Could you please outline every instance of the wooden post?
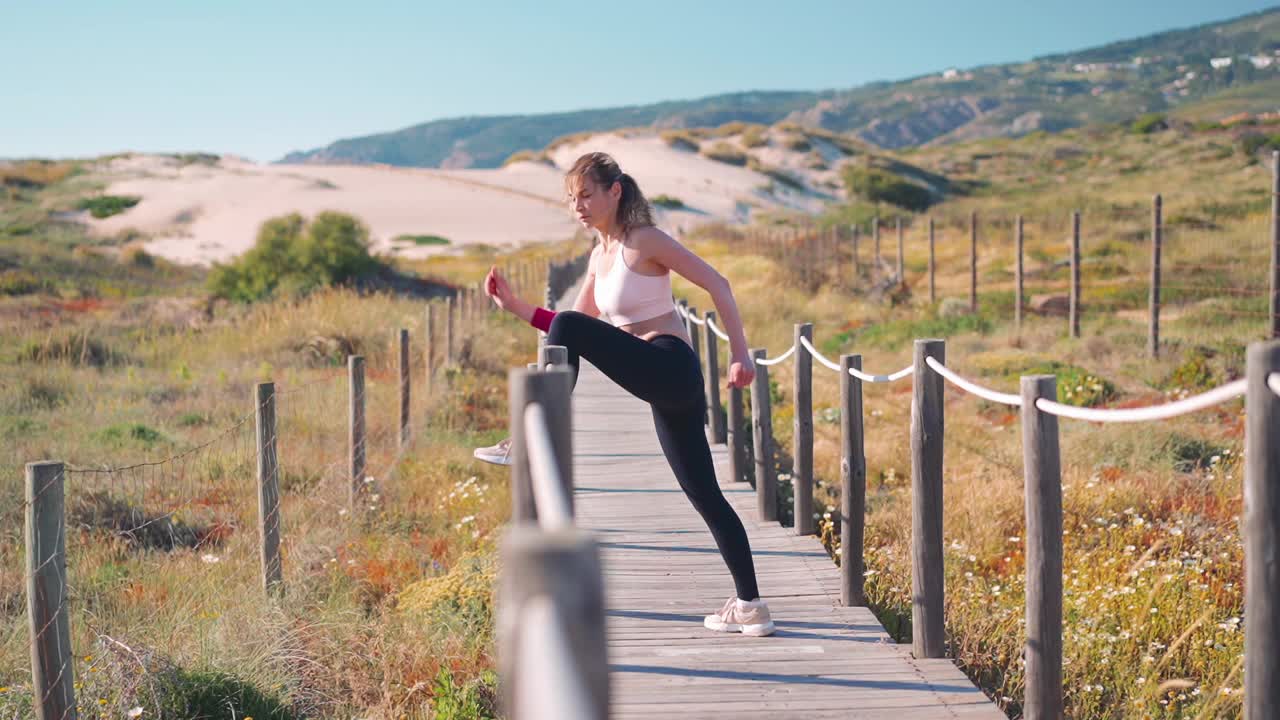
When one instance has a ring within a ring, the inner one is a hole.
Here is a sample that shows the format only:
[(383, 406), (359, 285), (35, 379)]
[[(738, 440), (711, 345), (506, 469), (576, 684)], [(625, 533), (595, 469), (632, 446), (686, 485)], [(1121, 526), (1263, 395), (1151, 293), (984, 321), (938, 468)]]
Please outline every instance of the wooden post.
[(816, 533), (816, 525), (813, 515), (813, 475), (812, 468), (813, 446), (812, 380), (812, 355), (799, 343), (802, 336), (812, 342), (812, 323), (799, 323), (794, 326), (794, 399), (795, 404), (793, 444), (793, 464), (794, 532), (798, 535), (808, 535)]
[(359, 497), (363, 489), (366, 466), (366, 443), (365, 420), (366, 399), (365, 390), (365, 357), (351, 354), (348, 358), (349, 392), (349, 454), (350, 482), (349, 503), (353, 508), (359, 501)]
[(1037, 399), (1056, 400), (1056, 378), (1053, 374), (1021, 377), (1021, 408), (1026, 526), (1025, 567), (1026, 638), (1024, 650), (1026, 682), (1023, 716), (1026, 720), (1060, 720), (1063, 716), (1062, 647), (1063, 607), (1063, 518), (1058, 418), (1036, 407)]
[(452, 367), (455, 363), (455, 326), (456, 306), (453, 297), (445, 297), (446, 326), (445, 361), (446, 367)]
[(690, 329), (691, 323), (688, 319), (687, 315), (688, 311), (688, 304), (687, 300), (681, 299), (677, 303), (683, 312), (679, 314), (680, 320), (686, 331), (686, 333), (692, 336)]
[(1244, 717), (1249, 720), (1280, 717), (1280, 484), (1280, 441), (1280, 399), (1268, 386), (1267, 377), (1280, 371), (1280, 342), (1252, 343), (1247, 350), (1246, 378), (1247, 382), (1243, 534), (1245, 562), (1244, 635), (1245, 650)]
[[(702, 348), (702, 344), (700, 332), (701, 326), (691, 320), (698, 317), (696, 307), (689, 306), (688, 311), (690, 319), (689, 326), (689, 333), (693, 350), (700, 368), (703, 366)], [(708, 407), (704, 413), (704, 426), (710, 426), (710, 408)]]
[(898, 284), (905, 283), (904, 245), (904, 241), (902, 221), (901, 217), (896, 218), (897, 242), (897, 256), (896, 271)]
[(1280, 338), (1280, 150), (1275, 150), (1272, 156), (1272, 196), (1270, 222), (1271, 267), (1270, 278), (1270, 300), (1269, 304), (1271, 329), (1270, 334), (1271, 339)]
[(1159, 353), (1160, 269), (1162, 234), (1162, 197), (1158, 194), (1153, 197), (1152, 220), (1152, 244), (1149, 310), (1150, 314), (1148, 346), (1148, 355), (1153, 358), (1158, 357)]
[(936, 265), (935, 242), (935, 220), (930, 216), (928, 225), (929, 241), (929, 301), (933, 305), (936, 301)]
[(558, 367), (548, 370), (536, 371), (514, 368), (509, 371), (509, 428), (511, 440), (511, 470), (512, 522), (536, 521), (537, 513), (533, 493), (524, 423), (524, 412), (526, 405), (536, 402), (542, 405), (551, 425), (550, 432), (558, 466), (562, 469), (562, 481), (572, 509), (573, 502), (571, 405), (572, 375), (568, 368)]
[(47, 461), (28, 463), (25, 467), (25, 501), (26, 592), (28, 608), (33, 699), (33, 708), (36, 720), (74, 720), (77, 716), (74, 685), (74, 655), (71, 647), (66, 573), (64, 489), (65, 483), (64, 465), (60, 462)]
[(1080, 295), (1081, 289), (1080, 266), (1080, 211), (1073, 211), (1072, 219), (1071, 255), (1070, 259), (1071, 269), (1071, 284), (1069, 300), (1069, 328), (1070, 336), (1074, 338), (1080, 338)]
[(429, 391), (434, 370), (434, 361), (433, 354), (435, 342), (434, 328), (435, 324), (435, 302), (427, 302), (425, 313), (424, 344), (425, 378), (424, 390)]
[[(712, 444), (725, 444), (727, 440), (724, 415), (720, 403), (719, 378), (718, 337), (708, 324), (705, 336), (706, 342), (705, 354), (706, 362), (704, 377), (704, 382)], [(709, 324), (717, 318), (715, 311), (709, 311), (704, 315)]]
[(1024, 288), (1024, 228), (1023, 217), (1019, 214), (1016, 218), (1015, 245), (1015, 298), (1014, 307), (1016, 332), (1020, 334), (1022, 327), (1024, 301), (1025, 297)]
[(566, 346), (560, 345), (545, 345), (539, 348), (538, 363), (538, 367), (545, 370), (548, 366), (569, 368), (568, 350)]
[(849, 373), (849, 369), (862, 370), (861, 354), (846, 354), (841, 356), (840, 392), (841, 398), (841, 439), (842, 447), (841, 470), (841, 559), (841, 599), (844, 606), (865, 606), (863, 545), (864, 541), (866, 480), (863, 425), (862, 382)]
[(609, 714), (609, 672), (605, 626), (605, 606), (601, 565), (597, 545), (589, 533), (573, 528), (545, 531), (518, 523), (505, 531), (501, 543), (501, 571), (497, 628), (501, 684), (502, 716), (514, 720), (547, 720), (551, 718), (606, 720)]
[(399, 446), (402, 450), (409, 442), (411, 432), (410, 423), (411, 406), (410, 399), (411, 387), (409, 341), (409, 330), (401, 328), (398, 333), (399, 393)]
[(774, 470), (770, 388), (768, 366), (760, 364), (759, 360), (767, 358), (765, 349), (758, 348), (750, 350), (755, 370), (751, 396), (752, 413), (753, 446), (758, 516), (761, 521), (776, 521), (778, 517), (777, 510), (777, 484)]
[(943, 465), (944, 395), (943, 378), (926, 364), (925, 357), (933, 357), (937, 362), (945, 364), (945, 340), (915, 340), (914, 352), (913, 397), (911, 411), (912, 500), (912, 599), (913, 652), (917, 658), (939, 658), (944, 654), (943, 516)]
[(264, 588), (270, 593), (281, 594), (283, 590), (282, 565), (279, 549), (280, 539), (279, 477), (274, 382), (265, 382), (256, 384), (255, 391), (258, 498), (261, 563)]
[(743, 419), (743, 405), (742, 388), (735, 385), (729, 388), (729, 397), (727, 438), (730, 449), (729, 458), (730, 474), (734, 482), (741, 482), (747, 479), (746, 443), (742, 427)]
[(970, 254), (970, 311), (975, 314), (978, 309), (977, 284), (977, 212), (972, 210), (970, 218), (970, 237), (971, 241)]
[(859, 277), (861, 269), (859, 255), (859, 240), (860, 230), (856, 223), (852, 228), (852, 262), (854, 283), (853, 287), (857, 287), (857, 281)]
[(872, 220), (874, 254), (873, 261), (873, 273), (879, 274), (881, 266), (880, 218), (877, 213)]

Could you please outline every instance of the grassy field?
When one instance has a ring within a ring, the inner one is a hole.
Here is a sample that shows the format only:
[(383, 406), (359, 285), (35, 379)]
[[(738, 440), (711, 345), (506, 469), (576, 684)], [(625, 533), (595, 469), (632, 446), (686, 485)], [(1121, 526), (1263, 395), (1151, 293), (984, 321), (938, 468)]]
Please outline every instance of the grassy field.
[[(1017, 393), (1019, 374), (1056, 373), (1061, 400), (1075, 404), (1117, 407), (1148, 405), (1216, 386), (1242, 375), (1244, 345), (1266, 334), (1268, 171), (1254, 159), (1212, 149), (1230, 141), (1227, 131), (1143, 136), (1099, 131), (1092, 139), (1082, 132), (915, 151), (911, 162), (987, 184), (979, 194), (945, 201), (930, 213), (938, 220), (938, 303), (927, 303), (926, 215), (907, 216), (906, 285), (877, 291), (865, 226), (861, 246), (863, 275), (855, 277), (848, 254), (815, 278), (803, 265), (818, 252), (816, 242), (779, 234), (766, 254), (743, 253), (740, 231), (709, 228), (690, 244), (732, 281), (752, 347), (765, 347), (772, 358), (791, 345), (794, 322), (813, 322), (815, 345), (834, 361), (840, 353), (859, 352), (868, 371), (885, 374), (910, 364), (913, 338), (945, 337), (949, 367), (992, 388)], [(1065, 530), (1065, 679), (1068, 717), (1076, 718), (1216, 718), (1240, 716), (1243, 564), (1240, 530), (1244, 403), (1235, 400), (1210, 410), (1163, 422), (1127, 426), (1061, 421)], [(1018, 415), (947, 386), (946, 401), (945, 500), (946, 616), (950, 655), (1014, 717), (1021, 715), (1024, 520)], [(910, 382), (865, 390), (867, 479), (866, 584), (873, 607), (895, 638), (910, 642)], [(1020, 333), (1013, 327), (1012, 222), (1015, 213), (1027, 215), (1028, 294), (1065, 293), (1070, 212), (1083, 211), (1083, 337), (1068, 338), (1066, 318), (1029, 314)], [(822, 538), (838, 562), (839, 454), (838, 375), (814, 363), (816, 501)], [(1168, 229), (1161, 357), (1146, 357), (1150, 197), (1163, 192)], [(791, 365), (785, 362), (770, 372), (776, 395), (773, 420), (782, 495), (788, 498), (793, 415)], [(969, 313), (968, 216), (979, 213), (979, 312)], [(678, 280), (676, 293), (702, 309), (712, 307), (706, 294)], [(1085, 153), (1053, 173), (1061, 147), (1084, 145)], [(893, 265), (897, 241), (890, 229), (882, 237), (885, 259)], [(1116, 172), (1136, 162), (1140, 170)]]
[[(36, 459), (66, 461), (68, 567), (75, 685), (82, 717), (387, 717), (491, 717), (494, 713), (491, 602), (495, 532), (508, 516), (507, 472), (471, 459), (471, 448), (506, 435), (506, 369), (533, 357), (536, 334), (508, 316), (489, 315), (461, 333), (459, 365), (437, 369), (427, 385), (422, 339), (425, 303), (416, 299), (338, 289), (244, 306), (210, 299), (203, 291), (204, 273), (124, 250), (136, 238), (92, 238), (58, 216), (97, 191), (73, 162), (10, 169), (0, 201), (0, 364), (0, 435), (3, 439), (0, 551), (0, 718), (29, 718), (31, 698), (23, 554), (22, 465)], [(276, 383), (281, 483), (284, 596), (271, 602), (263, 592), (258, 553), (252, 386), (267, 379)], [(346, 354), (367, 357), (368, 469), (361, 502), (348, 506)], [(492, 262), (543, 261), (572, 251), (564, 243), (501, 256), (485, 248), (399, 266), (398, 270), (449, 285), (475, 284)], [(397, 373), (392, 333), (409, 327), (413, 349), (412, 442), (404, 453), (397, 450)]]

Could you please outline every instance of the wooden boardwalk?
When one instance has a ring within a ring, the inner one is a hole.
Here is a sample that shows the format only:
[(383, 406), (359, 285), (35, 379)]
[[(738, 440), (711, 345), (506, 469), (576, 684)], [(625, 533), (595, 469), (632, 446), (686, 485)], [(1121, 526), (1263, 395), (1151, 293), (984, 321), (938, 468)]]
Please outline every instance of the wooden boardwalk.
[[(612, 717), (621, 720), (636, 718), (892, 718), (896, 720), (961, 717), (1000, 720), (1005, 717), (948, 659), (915, 660), (908, 645), (894, 644), (868, 609), (839, 607), (839, 571), (814, 536), (796, 537), (789, 528), (757, 521), (753, 489), (746, 483), (720, 485), (748, 529), (762, 596), (768, 601), (779, 631), (772, 637), (754, 638), (705, 630), (702, 616), (716, 610), (733, 592), (733, 584), (707, 527), (680, 490), (657, 442), (648, 405), (631, 396), (584, 360), (572, 402), (576, 517), (578, 526), (596, 533), (601, 545), (606, 598)], [(726, 446), (713, 446), (719, 478), (728, 477)]]

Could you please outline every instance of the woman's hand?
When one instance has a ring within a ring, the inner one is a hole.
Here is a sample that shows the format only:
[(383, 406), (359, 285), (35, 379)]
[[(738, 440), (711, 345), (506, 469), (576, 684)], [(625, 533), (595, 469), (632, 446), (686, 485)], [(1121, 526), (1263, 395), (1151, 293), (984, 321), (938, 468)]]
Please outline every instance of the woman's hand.
[(491, 266), (484, 282), (485, 293), (491, 298), (498, 307), (504, 310), (511, 310), (516, 299), (515, 294), (506, 280), (498, 271), (496, 266)]
[(728, 387), (746, 387), (750, 385), (755, 377), (754, 364), (752, 360), (748, 357), (740, 358), (736, 357), (732, 359), (728, 372)]

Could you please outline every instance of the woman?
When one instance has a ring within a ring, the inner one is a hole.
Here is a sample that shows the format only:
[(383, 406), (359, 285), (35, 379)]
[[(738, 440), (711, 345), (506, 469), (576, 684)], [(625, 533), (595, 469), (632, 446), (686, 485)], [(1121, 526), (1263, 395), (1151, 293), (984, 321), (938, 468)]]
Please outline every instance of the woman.
[[(651, 405), (657, 436), (679, 484), (710, 529), (734, 581), (737, 597), (730, 597), (719, 611), (705, 617), (704, 625), (710, 629), (758, 636), (772, 634), (775, 629), (766, 603), (760, 599), (748, 539), (742, 523), (719, 489), (703, 422), (706, 409), (701, 368), (672, 301), (670, 275), (672, 270), (709, 292), (730, 337), (729, 386), (745, 387), (753, 380), (754, 372), (739, 314), (728, 281), (711, 266), (653, 225), (650, 207), (635, 180), (621, 170), (607, 153), (591, 153), (581, 156), (564, 177), (570, 207), (584, 226), (597, 231), (599, 240), (592, 252), (588, 271), (572, 311), (554, 313), (520, 300), (494, 267), (485, 278), (485, 291), (499, 306), (547, 333), (546, 344), (566, 346), (575, 385), (582, 356), (619, 385)], [(497, 451), (500, 457), (506, 453), (496, 448), (476, 452), (483, 459)], [(613, 324), (597, 319), (603, 311)]]

